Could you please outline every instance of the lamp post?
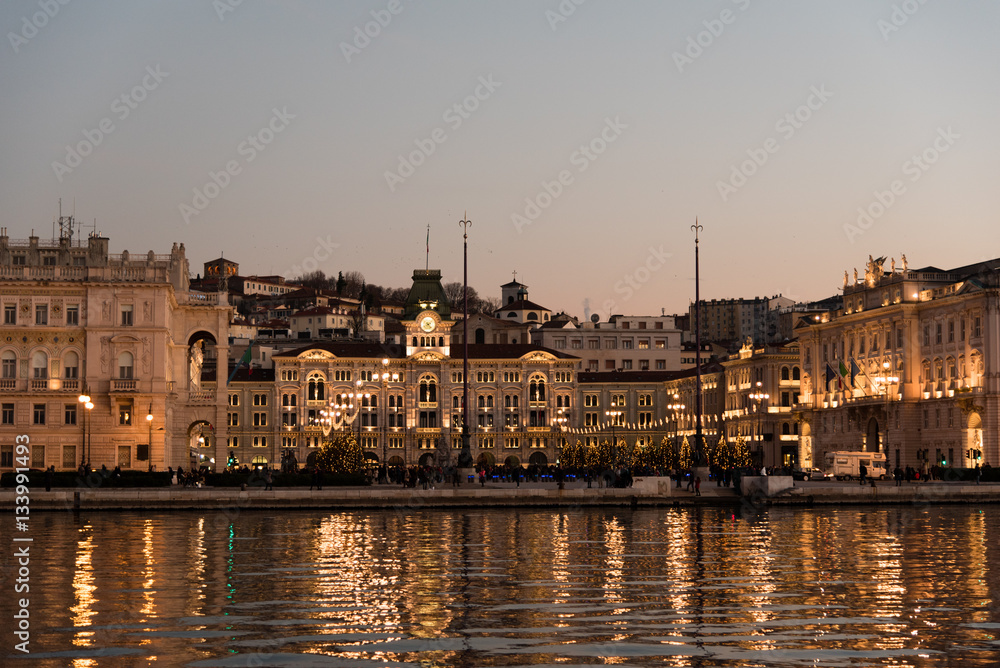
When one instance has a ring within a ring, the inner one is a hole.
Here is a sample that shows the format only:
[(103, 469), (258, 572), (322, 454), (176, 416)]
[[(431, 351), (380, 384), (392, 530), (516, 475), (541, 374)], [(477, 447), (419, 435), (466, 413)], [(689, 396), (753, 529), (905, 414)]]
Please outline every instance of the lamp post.
[(763, 402), (769, 399), (769, 395), (762, 390), (762, 382), (758, 380), (755, 384), (756, 391), (750, 394), (749, 398), (755, 402), (755, 410), (757, 413), (757, 432), (758, 448), (761, 458), (760, 465), (764, 465), (762, 424)]
[[(561, 408), (557, 410), (557, 417), (553, 419), (553, 425), (557, 427), (560, 436), (559, 441), (559, 450), (560, 454), (565, 445), (564, 429), (567, 419), (564, 414), (565, 409)], [(560, 458), (561, 457), (557, 457), (557, 464)]]
[(81, 467), (88, 461), (87, 455), (89, 440), (89, 425), (88, 416), (89, 410), (93, 408), (93, 404), (90, 396), (86, 394), (86, 387), (84, 393), (78, 396), (78, 400), (82, 408), (86, 408), (86, 411), (81, 411), (82, 415), (81, 430)]
[(885, 361), (882, 366), (884, 374), (873, 379), (875, 384), (881, 387), (885, 401), (885, 414), (884, 447), (887, 472), (889, 464), (889, 420), (890, 384), (899, 383), (899, 377), (888, 375), (891, 367), (890, 362)]
[(152, 421), (153, 423), (152, 406), (150, 402), (146, 418), (148, 429), (147, 453), (148, 463), (148, 471), (151, 472), (153, 467), (152, 462), (153, 455), (152, 440)]
[[(623, 415), (622, 411), (616, 410), (606, 411), (606, 416), (610, 417), (612, 428), (612, 446), (611, 451), (612, 465), (613, 469), (617, 467), (617, 449), (616, 428), (616, 424), (618, 416)], [(611, 407), (616, 408), (617, 404), (612, 400)]]
[(679, 433), (679, 425), (678, 412), (684, 409), (685, 405), (679, 401), (680, 399), (679, 394), (674, 393), (672, 397), (672, 402), (665, 407), (671, 412), (674, 426), (674, 440), (673, 447), (675, 452), (679, 452), (677, 441)]

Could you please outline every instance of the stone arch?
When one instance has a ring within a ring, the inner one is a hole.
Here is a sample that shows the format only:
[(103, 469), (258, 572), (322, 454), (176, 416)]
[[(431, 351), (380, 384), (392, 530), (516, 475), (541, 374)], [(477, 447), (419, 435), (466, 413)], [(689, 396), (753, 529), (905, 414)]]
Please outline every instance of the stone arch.
[(477, 457), (476, 462), (476, 467), (479, 468), (492, 467), (495, 463), (495, 456), (491, 453), (487, 452), (483, 452)]
[(877, 452), (881, 451), (880, 428), (877, 417), (872, 416), (868, 421), (866, 427), (865, 450), (869, 452)]
[(189, 468), (196, 469), (204, 466), (210, 468), (214, 466), (215, 436), (214, 428), (208, 420), (200, 419), (191, 422), (187, 428), (187, 443)]
[(510, 455), (504, 460), (504, 465), (509, 468), (515, 468), (520, 466), (520, 461), (518, 457), (514, 455)]
[(428, 452), (421, 455), (418, 461), (419, 466), (430, 466), (434, 465), (435, 461), (435, 454), (431, 452)]
[(541, 452), (535, 452), (530, 455), (529, 460), (529, 465), (543, 466), (547, 466), (548, 461), (545, 453)]

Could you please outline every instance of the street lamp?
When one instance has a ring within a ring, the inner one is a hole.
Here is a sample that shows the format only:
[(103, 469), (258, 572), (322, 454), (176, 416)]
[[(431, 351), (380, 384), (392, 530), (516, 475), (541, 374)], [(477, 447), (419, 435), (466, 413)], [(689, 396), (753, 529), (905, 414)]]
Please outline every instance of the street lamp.
[(89, 410), (93, 408), (93, 404), (90, 396), (84, 393), (78, 396), (78, 402), (88, 411), (82, 411), (81, 434), (81, 467), (88, 461), (87, 454), (89, 438), (88, 421), (87, 419)]
[(885, 400), (885, 427), (884, 446), (886, 461), (886, 468), (888, 471), (889, 453), (889, 413), (890, 389), (889, 384), (899, 383), (899, 376), (893, 376), (888, 374), (891, 366), (889, 361), (885, 361), (882, 366), (883, 370), (883, 375), (875, 377), (873, 381), (877, 386), (881, 387)]
[(752, 392), (748, 397), (755, 402), (755, 410), (757, 413), (757, 430), (758, 450), (761, 456), (760, 465), (764, 466), (763, 443), (762, 424), (763, 402), (769, 399), (769, 394), (762, 392), (762, 381), (755, 382), (756, 392)]
[[(618, 416), (622, 416), (623, 412), (619, 410), (611, 410), (606, 411), (606, 415), (610, 418), (612, 426), (612, 447), (611, 451), (612, 463), (612, 468), (617, 468), (617, 450), (616, 427)], [(617, 407), (616, 401), (612, 401), (611, 406), (613, 408)]]
[(146, 419), (148, 426), (147, 456), (148, 460), (148, 471), (151, 472), (153, 467), (152, 462), (152, 454), (153, 450), (152, 445), (152, 425), (153, 419), (151, 402), (146, 416)]
[(557, 412), (557, 417), (553, 419), (553, 425), (559, 430), (560, 438), (560, 454), (565, 444), (564, 429), (567, 421), (568, 421), (564, 414), (565, 409), (561, 408)]
[(679, 452), (677, 441), (679, 434), (679, 425), (678, 412), (684, 409), (685, 405), (679, 401), (680, 399), (679, 394), (674, 393), (672, 397), (672, 403), (668, 404), (666, 407), (671, 413), (674, 425), (674, 442), (673, 446), (675, 452)]

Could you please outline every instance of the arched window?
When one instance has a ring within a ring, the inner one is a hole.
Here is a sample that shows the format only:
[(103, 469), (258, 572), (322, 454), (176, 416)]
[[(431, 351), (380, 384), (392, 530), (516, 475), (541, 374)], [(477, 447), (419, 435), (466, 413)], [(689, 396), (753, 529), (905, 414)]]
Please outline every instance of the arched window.
[(789, 423), (785, 422), (786, 423), (782, 423), (781, 431), (782, 435), (786, 436), (791, 434), (791, 428)]
[(16, 354), (10, 350), (6, 350), (0, 357), (2, 360), (2, 367), (0, 367), (0, 377), (7, 380), (11, 380), (16, 378), (16, 371), (17, 363)]
[(789, 368), (785, 366), (782, 366), (780, 372), (780, 379), (783, 381), (787, 381), (790, 379), (790, 375)]
[(481, 328), (477, 328), (475, 331), (475, 344), (485, 344), (485, 329)]
[(63, 377), (66, 379), (77, 379), (79, 376), (79, 355), (74, 351), (68, 351), (64, 357), (63, 362)]
[(545, 377), (540, 374), (533, 374), (529, 379), (529, 402), (536, 403), (541, 403), (545, 402)]
[(799, 381), (801, 377), (800, 375), (800, 371), (799, 367), (795, 366), (792, 369), (792, 380), (797, 381)]
[(437, 399), (436, 378), (429, 374), (422, 376), (419, 380), (419, 399), (420, 403), (437, 403)]
[(126, 351), (121, 353), (118, 358), (119, 375), (118, 376), (119, 379), (133, 379), (133, 365), (134, 359), (132, 354)]
[(37, 379), (46, 379), (48, 376), (48, 357), (46, 353), (42, 351), (36, 351), (32, 356), (32, 378)]
[(486, 397), (483, 395), (479, 395), (477, 398), (477, 407), (481, 409), (485, 408), (485, 401)]
[(321, 401), (325, 400), (325, 377), (321, 374), (313, 372), (307, 378), (307, 399), (310, 401)]
[(529, 312), (526, 319), (530, 321), (536, 321), (538, 320), (538, 316), (537, 314), (533, 312)]

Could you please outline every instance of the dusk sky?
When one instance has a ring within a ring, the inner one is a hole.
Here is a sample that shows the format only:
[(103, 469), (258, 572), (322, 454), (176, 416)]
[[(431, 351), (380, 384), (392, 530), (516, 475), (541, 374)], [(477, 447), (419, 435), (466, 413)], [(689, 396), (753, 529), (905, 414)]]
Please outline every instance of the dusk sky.
[(0, 81), (2, 223), (12, 238), (50, 237), (58, 204), (111, 239), (111, 252), (168, 252), (172, 242), (185, 242), (193, 273), (221, 253), (240, 263), (241, 273), (296, 275), (304, 270), (361, 271), (370, 283), (408, 287), (413, 268), (424, 268), (426, 227), (430, 224), (430, 267), (442, 269), (445, 282), (462, 280), (462, 215), (470, 217), (470, 285), (493, 296), (515, 271), (536, 303), (576, 315), (683, 313), (694, 296), (693, 220), (701, 222), (701, 295), (708, 299), (781, 294), (803, 301), (837, 294), (845, 270), (862, 269), (869, 255), (907, 256), (911, 268), (957, 266), (998, 256), (1000, 145), (996, 111), (1000, 106), (1000, 3), (981, 1), (900, 0), (648, 2), (562, 0), (485, 2), (252, 0), (130, 1), (6, 0), (0, 6), (4, 40)]

